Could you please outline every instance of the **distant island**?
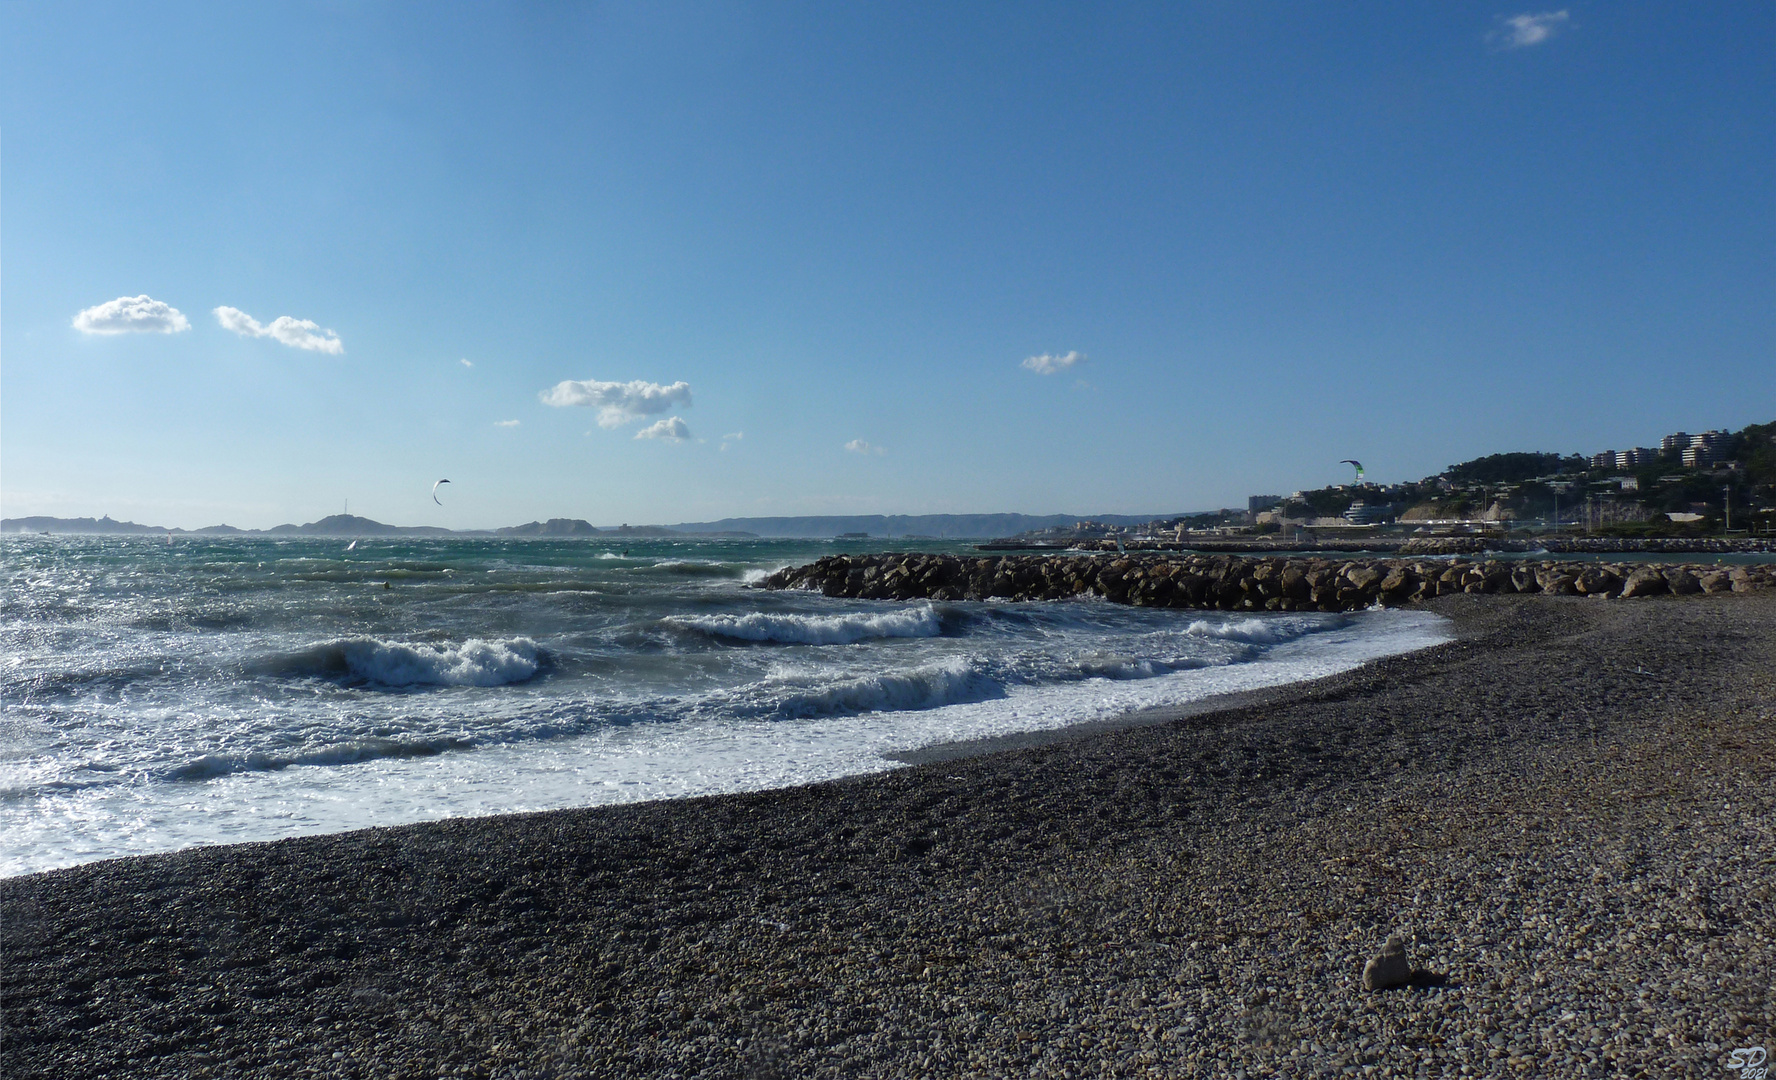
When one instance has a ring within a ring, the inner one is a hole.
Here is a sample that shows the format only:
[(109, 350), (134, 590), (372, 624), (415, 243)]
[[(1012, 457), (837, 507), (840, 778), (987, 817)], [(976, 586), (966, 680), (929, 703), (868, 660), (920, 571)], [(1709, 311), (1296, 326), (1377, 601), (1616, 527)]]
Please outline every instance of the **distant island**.
[(881, 515), (739, 518), (666, 526), (624, 524), (599, 528), (582, 519), (557, 518), (490, 530), (454, 530), (433, 526), (395, 526), (356, 515), (336, 514), (303, 525), (285, 524), (263, 530), (247, 530), (224, 524), (191, 530), (113, 520), (110, 516), (74, 518), (36, 516), (0, 519), (0, 532), (93, 535), (289, 536), (359, 537), (376, 536), (433, 536), (572, 537), (835, 538), (848, 534), (882, 538), (978, 539), (1030, 530), (1070, 526), (1082, 520), (1136, 526), (1154, 519), (1148, 516), (1106, 515), (1101, 516), (997, 514), (975, 515)]

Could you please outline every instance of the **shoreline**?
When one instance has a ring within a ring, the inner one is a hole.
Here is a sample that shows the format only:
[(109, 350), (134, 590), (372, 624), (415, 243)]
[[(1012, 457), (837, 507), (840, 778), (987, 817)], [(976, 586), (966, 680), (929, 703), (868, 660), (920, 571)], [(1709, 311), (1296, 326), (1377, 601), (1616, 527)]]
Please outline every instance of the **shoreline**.
[[(1125, 730), (1162, 726), (1202, 717), (1251, 710), (1300, 698), (1350, 675), (1349, 671), (1327, 676), (1216, 694), (1180, 703), (1135, 709), (1116, 716), (1084, 721), (1057, 728), (1044, 728), (941, 742), (908, 750), (883, 754), (885, 759), (915, 766), (971, 759), (1004, 752), (1067, 744)], [(1440, 647), (1442, 643), (1383, 658), (1408, 657)], [(1378, 661), (1368, 661), (1353, 670), (1360, 670)]]
[[(334, 1076), (1228, 1074), (1453, 1071), (1665, 1076), (1718, 1068), (1730, 1048), (1768, 1044), (1774, 945), (1766, 861), (1776, 846), (1776, 593), (1758, 592), (1599, 604), (1583, 598), (1455, 595), (1428, 605), (1457, 621), (1458, 640), (1335, 675), (1003, 750), (928, 759), (927, 764), (802, 788), (505, 817), (462, 819), (101, 862), (0, 881), (4, 957), (0, 1070), (8, 1076)], [(1441, 983), (1370, 995), (1359, 990), (1362, 963), (1393, 932)]]

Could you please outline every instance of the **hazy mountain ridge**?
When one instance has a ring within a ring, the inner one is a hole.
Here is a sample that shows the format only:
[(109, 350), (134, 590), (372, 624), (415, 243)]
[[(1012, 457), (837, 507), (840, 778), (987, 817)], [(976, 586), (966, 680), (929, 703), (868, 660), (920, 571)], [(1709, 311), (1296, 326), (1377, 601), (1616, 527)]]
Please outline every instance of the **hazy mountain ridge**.
[[(19, 532), (85, 535), (175, 535), (202, 536), (227, 535), (256, 536), (439, 536), (458, 535), (457, 531), (435, 526), (394, 526), (356, 515), (337, 514), (303, 525), (285, 524), (263, 530), (243, 529), (223, 524), (191, 530), (118, 521), (107, 516), (100, 518), (64, 518), (45, 516), (0, 519), (0, 532), (11, 533)], [(489, 534), (484, 530), (475, 530), (462, 535)]]
[(992, 537), (1092, 520), (1119, 525), (1138, 525), (1154, 519), (1155, 515), (1026, 515), (1022, 514), (846, 515), (740, 518), (665, 526), (620, 526), (599, 528), (582, 519), (559, 518), (489, 530), (453, 530), (435, 526), (394, 526), (356, 515), (336, 514), (303, 525), (285, 524), (262, 530), (241, 529), (224, 524), (191, 530), (118, 521), (110, 518), (34, 516), (0, 519), (0, 532), (105, 535), (383, 536), (531, 536), (554, 537), (597, 536), (749, 535), (806, 538), (832, 537), (848, 533), (868, 533), (871, 537), (916, 536), (949, 539)]

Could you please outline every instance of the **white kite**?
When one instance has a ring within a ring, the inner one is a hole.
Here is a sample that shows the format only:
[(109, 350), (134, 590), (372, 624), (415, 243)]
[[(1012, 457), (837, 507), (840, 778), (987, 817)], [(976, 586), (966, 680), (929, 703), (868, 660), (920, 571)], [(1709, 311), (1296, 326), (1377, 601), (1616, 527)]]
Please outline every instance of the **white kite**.
[(437, 497), (438, 486), (450, 483), (449, 479), (440, 479), (434, 483), (432, 490), (432, 495), (434, 502), (441, 506), (441, 502)]

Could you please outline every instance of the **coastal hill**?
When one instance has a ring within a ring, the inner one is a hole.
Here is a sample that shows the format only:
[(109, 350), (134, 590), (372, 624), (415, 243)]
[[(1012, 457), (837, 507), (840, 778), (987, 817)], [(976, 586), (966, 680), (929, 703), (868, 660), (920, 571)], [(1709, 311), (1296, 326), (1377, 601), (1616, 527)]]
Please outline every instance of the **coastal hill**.
[(1462, 462), (1417, 481), (1383, 484), (1363, 481), (1360, 470), (1353, 482), (1279, 495), (1250, 495), (1246, 507), (1153, 521), (1134, 531), (1111, 522), (1090, 522), (1084, 528), (1030, 531), (1006, 538), (1007, 545), (1052, 546), (1084, 540), (1113, 542), (1119, 536), (1175, 538), (1181, 544), (1185, 535), (1259, 539), (1276, 534), (1295, 541), (1363, 532), (1370, 537), (1424, 533), (1481, 531), (1500, 534), (1528, 527), (1557, 532), (1575, 528), (1592, 535), (1680, 539), (1731, 533), (1776, 536), (1776, 426), (1776, 422), (1727, 431), (1666, 433), (1658, 445), (1580, 455), (1549, 452), (1501, 452)]
[[(104, 535), (113, 534), (158, 534), (168, 532), (165, 528), (115, 521), (107, 515), (101, 518), (63, 518), (44, 516), (0, 519), (0, 531), (8, 533), (26, 532), (35, 533), (82, 534)], [(229, 526), (217, 526), (216, 529), (237, 532)]]

